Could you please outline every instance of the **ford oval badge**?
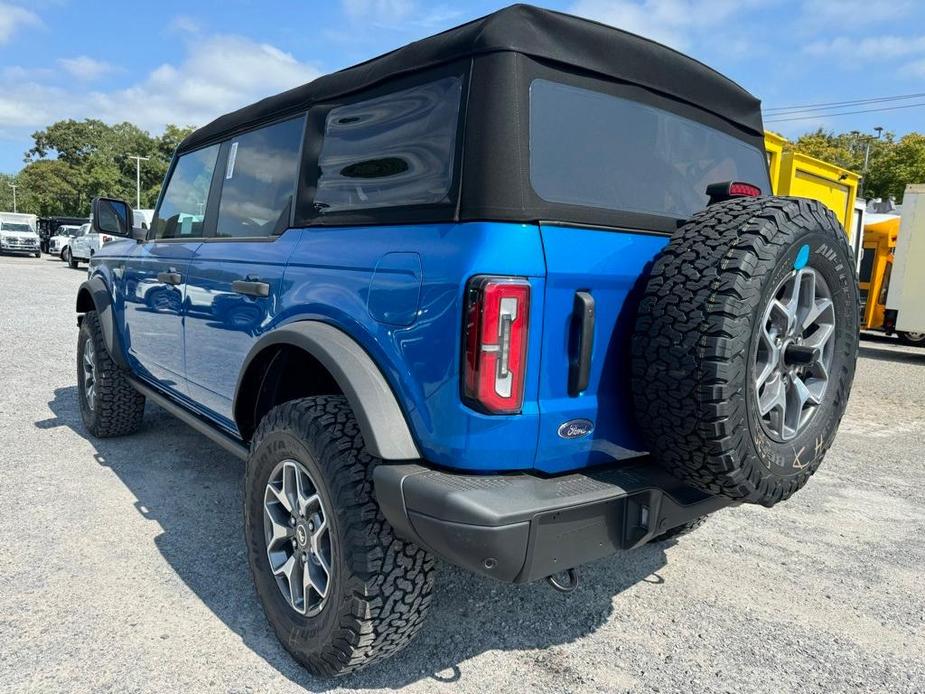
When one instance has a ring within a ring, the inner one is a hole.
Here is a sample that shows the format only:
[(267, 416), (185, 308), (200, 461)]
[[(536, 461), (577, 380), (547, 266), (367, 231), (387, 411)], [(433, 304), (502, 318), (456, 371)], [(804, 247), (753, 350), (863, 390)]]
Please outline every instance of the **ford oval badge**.
[(562, 423), (558, 429), (558, 436), (564, 439), (576, 439), (586, 436), (592, 432), (594, 427), (593, 422), (587, 419), (575, 419)]

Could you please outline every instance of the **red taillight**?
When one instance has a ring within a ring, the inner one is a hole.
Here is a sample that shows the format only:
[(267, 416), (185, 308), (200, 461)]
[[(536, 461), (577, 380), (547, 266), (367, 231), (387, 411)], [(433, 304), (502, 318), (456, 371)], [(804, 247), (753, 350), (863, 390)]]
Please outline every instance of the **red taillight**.
[(491, 413), (517, 413), (522, 408), (529, 319), (530, 284), (526, 279), (490, 277), (475, 277), (467, 285), (464, 369), (464, 394), (467, 400)]
[(732, 182), (729, 187), (729, 195), (735, 197), (760, 197), (762, 190), (758, 187), (750, 184), (739, 182)]
[(112, 240), (113, 240), (114, 237), (108, 235), (102, 234), (101, 234), (100, 238), (101, 242), (101, 244), (104, 244)]
[(713, 204), (735, 198), (746, 197), (759, 197), (762, 193), (761, 189), (757, 186), (748, 183), (733, 181), (728, 182), (710, 184), (706, 189), (706, 193), (709, 198), (709, 204)]

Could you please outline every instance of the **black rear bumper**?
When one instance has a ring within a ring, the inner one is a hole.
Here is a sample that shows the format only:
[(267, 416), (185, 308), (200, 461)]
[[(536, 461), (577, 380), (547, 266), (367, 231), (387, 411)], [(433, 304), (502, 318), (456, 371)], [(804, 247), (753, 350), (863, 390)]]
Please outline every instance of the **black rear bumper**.
[(552, 477), (542, 477), (525, 473), (489, 476), (446, 472), (414, 464), (380, 464), (374, 471), (375, 492), (383, 512), (399, 536), (419, 544), (458, 566), (507, 582), (529, 582), (644, 543), (670, 529), (733, 503), (726, 498), (708, 495), (680, 483), (646, 457), (627, 464)]

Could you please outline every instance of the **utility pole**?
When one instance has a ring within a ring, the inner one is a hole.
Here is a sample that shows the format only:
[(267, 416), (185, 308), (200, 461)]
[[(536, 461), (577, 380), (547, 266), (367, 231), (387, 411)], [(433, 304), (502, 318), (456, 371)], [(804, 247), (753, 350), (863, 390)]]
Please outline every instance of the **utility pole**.
[(16, 191), (19, 185), (13, 184), (8, 184), (11, 189), (12, 187), (13, 195), (13, 212), (16, 213), (17, 211), (17, 202)]
[(142, 161), (148, 161), (150, 157), (145, 157), (134, 155), (127, 157), (136, 160), (136, 209), (140, 209), (141, 206), (140, 201), (140, 166)]
[(876, 138), (869, 136), (865, 136), (866, 143), (864, 160), (861, 183), (860, 184), (859, 196), (863, 198), (864, 189), (869, 166), (869, 162), (871, 143), (874, 140), (880, 140), (884, 129), (883, 127), (878, 126), (874, 128), (877, 134)]

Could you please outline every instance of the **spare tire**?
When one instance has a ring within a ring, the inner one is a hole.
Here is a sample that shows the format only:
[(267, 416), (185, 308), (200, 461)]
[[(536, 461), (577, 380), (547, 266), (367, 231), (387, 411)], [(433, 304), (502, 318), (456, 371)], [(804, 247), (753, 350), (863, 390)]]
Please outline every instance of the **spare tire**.
[(709, 206), (680, 227), (654, 263), (639, 306), (632, 346), (632, 383), (638, 422), (654, 457), (673, 474), (704, 491), (771, 507), (800, 489), (819, 466), (838, 429), (854, 377), (859, 332), (858, 283), (845, 232), (830, 210), (818, 202), (794, 198), (740, 198)]

